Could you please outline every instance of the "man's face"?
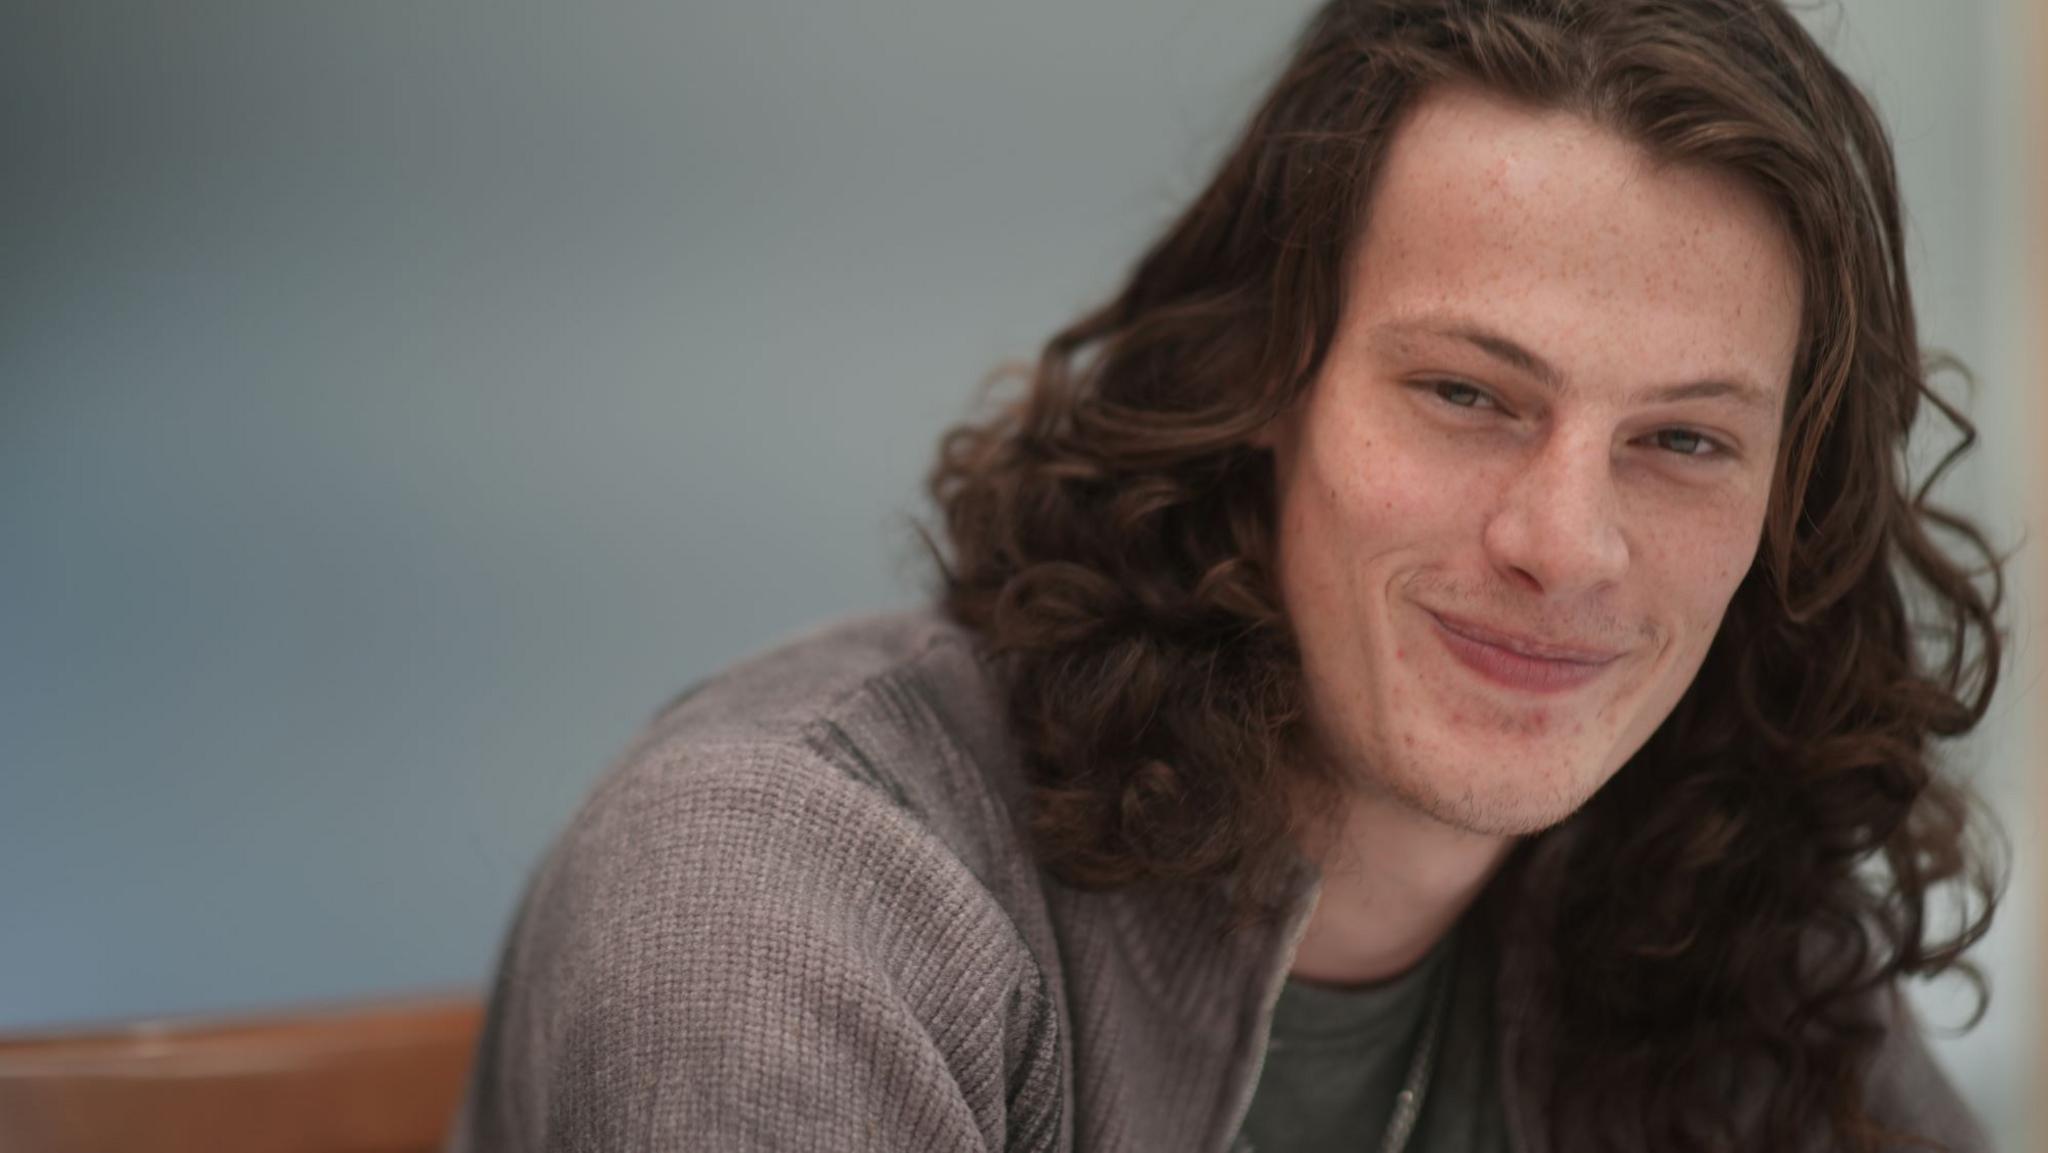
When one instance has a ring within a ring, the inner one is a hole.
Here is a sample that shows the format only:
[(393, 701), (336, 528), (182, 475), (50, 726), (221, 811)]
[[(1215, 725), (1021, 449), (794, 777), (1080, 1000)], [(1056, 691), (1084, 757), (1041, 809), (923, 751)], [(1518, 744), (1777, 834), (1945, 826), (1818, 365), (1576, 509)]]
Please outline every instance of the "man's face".
[(1556, 823), (1585, 802), (1647, 739), (1689, 685), (1759, 544), (1799, 329), (1802, 288), (1793, 251), (1766, 203), (1727, 176), (1698, 168), (1657, 166), (1637, 148), (1574, 114), (1534, 111), (1455, 88), (1423, 99), (1391, 142), (1350, 272), (1346, 310), (1322, 372), (1272, 437), (1279, 488), (1279, 584), (1302, 651), (1312, 727), (1320, 745), (1366, 787), (1463, 829), (1494, 834), (1528, 833)]

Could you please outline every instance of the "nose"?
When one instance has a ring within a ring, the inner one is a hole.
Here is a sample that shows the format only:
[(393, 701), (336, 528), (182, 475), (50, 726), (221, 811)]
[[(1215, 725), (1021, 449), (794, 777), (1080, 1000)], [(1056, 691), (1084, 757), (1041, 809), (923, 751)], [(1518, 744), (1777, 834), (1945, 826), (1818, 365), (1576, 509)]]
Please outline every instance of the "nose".
[(1560, 428), (1547, 437), (1537, 452), (1519, 462), (1484, 530), (1484, 547), (1493, 564), (1512, 584), (1550, 596), (1568, 597), (1589, 592), (1619, 580), (1630, 564), (1630, 550), (1620, 522), (1612, 460), (1604, 437), (1573, 437)]

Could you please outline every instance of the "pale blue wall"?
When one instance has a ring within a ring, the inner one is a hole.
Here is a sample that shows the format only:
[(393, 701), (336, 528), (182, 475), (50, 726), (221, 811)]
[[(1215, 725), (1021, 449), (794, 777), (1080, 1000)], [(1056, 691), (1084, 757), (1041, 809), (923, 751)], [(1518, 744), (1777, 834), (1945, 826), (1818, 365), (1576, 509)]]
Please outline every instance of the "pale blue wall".
[[(205, 2), (14, 4), (0, 39), (0, 1026), (220, 1010), (479, 982), (523, 872), (589, 780), (663, 697), (734, 656), (821, 617), (914, 598), (922, 571), (906, 524), (931, 442), (993, 362), (1022, 354), (1098, 294), (1202, 175), (1309, 5), (1228, 0), (894, 0), (621, 5), (573, 17), (539, 5)], [(1823, 23), (1899, 125), (1930, 335), (1983, 368), (1993, 439), (1968, 496), (1996, 520), (2017, 518), (2016, 170), (2002, 151), (2019, 69), (1998, 33), (1999, 3), (1858, 0)], [(2023, 1034), (1997, 1021), (1953, 1057), (1986, 1111), (2016, 1118)], [(2023, 933), (1994, 942), (2006, 1006), (2032, 1003)], [(2006, 721), (1982, 758), (2014, 762), (2033, 736)]]
[(1280, 4), (1248, 19), (1239, 3), (779, 2), (619, 6), (574, 17), (558, 6), (431, 3), (86, 3), (14, 6), (0, 36), (0, 948), (0, 1025), (220, 1009), (480, 980), (521, 875), (592, 776), (664, 697), (743, 651), (822, 617), (914, 598), (923, 574), (907, 523), (931, 446), (993, 363), (1025, 353), (1112, 279), (1203, 170), (1305, 8)]

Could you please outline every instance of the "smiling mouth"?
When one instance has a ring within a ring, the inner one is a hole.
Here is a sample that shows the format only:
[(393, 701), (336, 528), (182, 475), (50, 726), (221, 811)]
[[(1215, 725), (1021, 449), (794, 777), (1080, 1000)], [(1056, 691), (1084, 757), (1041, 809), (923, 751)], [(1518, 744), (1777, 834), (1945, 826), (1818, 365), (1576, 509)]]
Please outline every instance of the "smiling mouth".
[(1552, 693), (1568, 691), (1592, 681), (1624, 655), (1621, 651), (1577, 645), (1558, 644), (1495, 631), (1464, 620), (1428, 612), (1446, 649), (1463, 664), (1486, 679), (1503, 686), (1527, 692)]

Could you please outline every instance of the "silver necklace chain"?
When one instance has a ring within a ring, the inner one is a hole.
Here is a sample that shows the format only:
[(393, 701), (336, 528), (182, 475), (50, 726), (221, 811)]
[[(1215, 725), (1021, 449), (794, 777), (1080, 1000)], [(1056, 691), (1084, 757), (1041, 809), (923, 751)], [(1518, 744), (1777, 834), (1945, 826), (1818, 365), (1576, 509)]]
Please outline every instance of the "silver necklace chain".
[[(1403, 1086), (1396, 1096), (1395, 1107), (1378, 1147), (1378, 1153), (1403, 1153), (1419, 1119), (1435, 1066), (1436, 1052), (1447, 1015), (1458, 962), (1457, 949), (1440, 962), (1439, 971), (1431, 975), (1431, 991), (1422, 1034), (1413, 1052)], [(1232, 1153), (1259, 1153), (1240, 1133), (1232, 1148)]]
[(1417, 1044), (1402, 1088), (1396, 1097), (1395, 1107), (1379, 1146), (1379, 1153), (1403, 1153), (1419, 1118), (1435, 1065), (1435, 1054), (1447, 1012), (1456, 960), (1455, 952), (1444, 960), (1438, 972), (1432, 975), (1431, 999), (1422, 1035)]

